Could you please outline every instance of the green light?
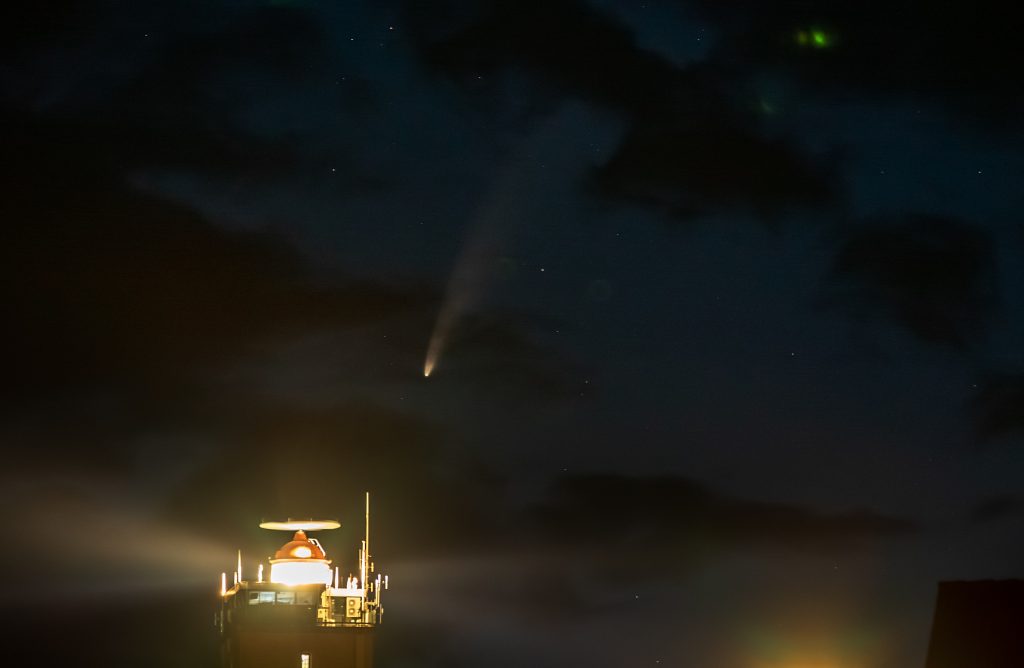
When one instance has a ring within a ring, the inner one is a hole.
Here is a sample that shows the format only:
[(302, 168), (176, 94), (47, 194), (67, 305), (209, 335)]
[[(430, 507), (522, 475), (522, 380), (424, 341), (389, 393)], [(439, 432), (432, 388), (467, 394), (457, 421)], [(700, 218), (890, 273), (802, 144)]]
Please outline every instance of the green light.
[(795, 32), (795, 40), (798, 45), (802, 47), (811, 47), (817, 49), (823, 49), (831, 47), (833, 42), (833, 36), (828, 32), (819, 28), (811, 28), (807, 29), (800, 29)]

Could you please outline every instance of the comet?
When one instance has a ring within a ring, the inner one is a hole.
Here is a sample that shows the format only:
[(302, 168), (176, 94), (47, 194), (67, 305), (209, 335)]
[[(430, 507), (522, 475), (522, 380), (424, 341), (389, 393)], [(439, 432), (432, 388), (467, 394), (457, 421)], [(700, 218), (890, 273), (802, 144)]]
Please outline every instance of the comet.
[(428, 379), (437, 369), (444, 351), (464, 315), (478, 307), (492, 280), (500, 249), (506, 245), (509, 232), (532, 217), (525, 205), (538, 206), (539, 196), (549, 184), (545, 173), (537, 170), (539, 162), (555, 163), (554, 156), (543, 161), (539, 158), (560, 142), (573, 120), (571, 114), (555, 113), (538, 126), (518, 147), (506, 162), (481, 203), (469, 231), (467, 239), (455, 263), (428, 345), (423, 368), (423, 376)]
[(424, 363), (423, 373), (425, 378), (429, 378), (436, 368), (447, 343), (463, 314), (474, 307), (489, 282), (487, 269), (496, 253), (496, 247), (499, 236), (498, 232), (485, 216), (483, 221), (476, 229), (461, 254), (449, 282), (443, 302), (430, 338)]

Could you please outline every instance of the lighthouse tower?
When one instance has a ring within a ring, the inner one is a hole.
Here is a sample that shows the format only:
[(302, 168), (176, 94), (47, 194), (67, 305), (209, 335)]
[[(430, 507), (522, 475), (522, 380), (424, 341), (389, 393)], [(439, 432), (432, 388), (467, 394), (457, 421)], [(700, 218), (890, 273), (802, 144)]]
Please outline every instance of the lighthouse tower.
[(255, 579), (244, 579), (241, 551), (230, 583), (226, 572), (221, 574), (221, 607), (216, 619), (221, 638), (223, 668), (373, 668), (373, 628), (382, 621), (381, 593), (388, 588), (388, 578), (376, 571), (369, 547), (369, 498), (366, 494), (365, 536), (359, 551), (357, 569), (342, 576), (340, 567), (334, 564), (318, 540), (308, 534), (340, 528), (340, 523), (334, 520), (291, 520), (260, 523), (261, 528), (292, 533), (291, 540), (282, 545), (269, 560), (269, 573), (262, 562), (257, 565)]

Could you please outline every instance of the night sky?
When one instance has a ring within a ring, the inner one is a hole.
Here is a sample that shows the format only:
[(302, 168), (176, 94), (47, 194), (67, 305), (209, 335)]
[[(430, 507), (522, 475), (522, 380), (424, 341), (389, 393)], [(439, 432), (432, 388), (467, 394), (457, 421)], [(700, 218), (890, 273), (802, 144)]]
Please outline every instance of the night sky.
[[(256, 527), (261, 518), (337, 516), (344, 528), (320, 538), (344, 571), (355, 562), (364, 489), (374, 496), (374, 555), (392, 579), (379, 639), (381, 667), (489, 667), (902, 668), (923, 666), (937, 580), (1024, 577), (1024, 196), (1024, 91), (1018, 28), (994, 2), (695, 0), (354, 1), (23, 2), (4, 10), (0, 105), (3, 120), (2, 283), (6, 341), (0, 420), (5, 626), (40, 649), (44, 661), (76, 655), (82, 665), (215, 666), (213, 616), (219, 579), (241, 547), (248, 569), (283, 541)], [(46, 640), (60, 626), (84, 644)], [(433, 336), (433, 372), (423, 377)]]

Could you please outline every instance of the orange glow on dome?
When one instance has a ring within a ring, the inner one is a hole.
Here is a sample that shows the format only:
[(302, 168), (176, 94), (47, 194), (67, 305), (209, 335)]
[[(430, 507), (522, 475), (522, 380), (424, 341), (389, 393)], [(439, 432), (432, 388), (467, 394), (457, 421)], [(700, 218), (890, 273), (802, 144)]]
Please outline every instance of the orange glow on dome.
[(329, 586), (333, 579), (333, 571), (323, 549), (315, 539), (309, 539), (301, 528), (293, 535), (293, 540), (283, 545), (275, 554), (271, 561), (270, 582), (291, 585), (314, 584), (325, 584)]
[(325, 559), (326, 555), (322, 547), (314, 540), (308, 539), (304, 531), (300, 530), (295, 532), (292, 540), (281, 547), (275, 554), (275, 559)]

